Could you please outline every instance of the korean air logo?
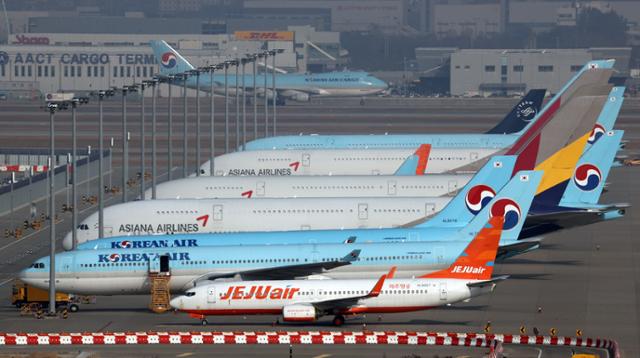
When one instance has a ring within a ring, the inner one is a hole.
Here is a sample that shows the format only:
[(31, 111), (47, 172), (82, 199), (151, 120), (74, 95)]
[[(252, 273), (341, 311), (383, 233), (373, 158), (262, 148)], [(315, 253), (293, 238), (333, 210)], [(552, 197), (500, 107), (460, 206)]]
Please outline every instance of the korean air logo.
[(175, 67), (177, 63), (176, 55), (171, 52), (167, 52), (162, 55), (161, 59), (161, 63), (163, 67), (169, 69)]
[(120, 259), (120, 255), (115, 253), (110, 255), (109, 254), (108, 258), (107, 258), (109, 262), (118, 262)]
[(601, 180), (602, 176), (601, 172), (595, 165), (589, 164), (584, 164), (579, 166), (578, 166), (574, 174), (574, 182), (578, 188), (584, 191), (591, 191), (597, 188)]
[(604, 127), (603, 126), (599, 124), (595, 124), (595, 125), (592, 130), (588, 139), (588, 144), (593, 144), (606, 132)]
[(117, 244), (117, 247), (122, 248), (131, 248), (132, 246), (132, 242), (127, 240), (123, 240)]
[(511, 199), (504, 198), (496, 201), (492, 206), (490, 212), (490, 217), (500, 216), (504, 218), (503, 230), (509, 230), (515, 227), (518, 223), (520, 219), (521, 215), (521, 211), (517, 203)]
[(495, 191), (491, 187), (484, 185), (476, 185), (470, 189), (467, 193), (465, 197), (465, 203), (468, 209), (471, 213), (475, 215), (479, 213), (495, 196)]
[(532, 101), (525, 101), (520, 103), (517, 107), (517, 118), (525, 122), (529, 122), (530, 121), (534, 118), (537, 113)]

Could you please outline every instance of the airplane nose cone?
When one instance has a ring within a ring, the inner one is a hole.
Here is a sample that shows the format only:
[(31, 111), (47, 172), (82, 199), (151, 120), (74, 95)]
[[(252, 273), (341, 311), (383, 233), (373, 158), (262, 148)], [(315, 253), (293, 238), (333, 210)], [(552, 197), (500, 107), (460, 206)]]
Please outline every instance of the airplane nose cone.
[(63, 240), (62, 243), (63, 248), (68, 251), (73, 249), (73, 242), (71, 233), (68, 233)]
[(182, 296), (181, 296), (171, 299), (170, 304), (171, 307), (178, 310), (182, 309), (183, 304), (182, 303)]

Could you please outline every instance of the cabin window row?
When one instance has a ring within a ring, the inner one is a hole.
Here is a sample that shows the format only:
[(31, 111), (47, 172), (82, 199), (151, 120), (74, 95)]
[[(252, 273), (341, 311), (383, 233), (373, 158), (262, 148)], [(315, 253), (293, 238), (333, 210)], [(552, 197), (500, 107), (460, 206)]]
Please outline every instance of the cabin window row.
[[(275, 214), (288, 213), (293, 214), (314, 213), (343, 213), (346, 211), (343, 209), (266, 209), (262, 210), (258, 209), (259, 210), (252, 210), (254, 214)], [(353, 212), (353, 208), (347, 211), (349, 212)]]
[(361, 259), (365, 261), (394, 260), (419, 260), (423, 258), (423, 255), (402, 255), (400, 256), (386, 256), (366, 257), (362, 257), (358, 258)]
[(229, 186), (206, 186), (205, 189), (208, 190), (244, 190), (244, 187), (238, 186), (239, 187)]
[(275, 161), (280, 162), (290, 162), (293, 160), (290, 158), (258, 158), (258, 161), (261, 162), (273, 162)]
[(157, 209), (156, 214), (196, 214), (200, 212), (197, 210), (158, 210)]
[(419, 213), (422, 211), (419, 209), (373, 209), (373, 212), (376, 213), (380, 212), (381, 213), (406, 213)]

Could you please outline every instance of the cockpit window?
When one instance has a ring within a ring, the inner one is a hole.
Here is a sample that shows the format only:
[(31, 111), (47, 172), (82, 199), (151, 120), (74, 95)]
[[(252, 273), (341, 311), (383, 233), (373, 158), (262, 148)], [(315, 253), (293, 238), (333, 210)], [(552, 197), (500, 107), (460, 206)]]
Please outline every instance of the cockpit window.
[(41, 269), (45, 268), (45, 267), (44, 263), (40, 262), (37, 262), (32, 264), (28, 267), (31, 268), (37, 269)]
[(196, 292), (192, 291), (188, 291), (190, 292), (186, 292), (185, 296), (190, 297), (195, 296)]
[(89, 228), (87, 224), (79, 224), (77, 228), (80, 230), (89, 230)]

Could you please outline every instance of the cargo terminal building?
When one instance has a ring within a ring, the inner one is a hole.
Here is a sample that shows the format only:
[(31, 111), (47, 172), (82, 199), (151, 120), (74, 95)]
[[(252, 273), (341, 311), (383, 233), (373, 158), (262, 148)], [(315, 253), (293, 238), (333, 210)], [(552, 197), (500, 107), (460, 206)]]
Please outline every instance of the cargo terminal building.
[[(0, 92), (12, 97), (27, 98), (37, 98), (44, 93), (63, 91), (83, 92), (139, 83), (159, 72), (159, 68), (148, 41), (158, 39), (164, 39), (196, 66), (204, 66), (271, 49), (284, 49), (276, 58), (276, 67), (289, 72), (306, 71), (308, 66), (314, 66), (313, 57), (308, 55), (315, 49), (309, 43), (317, 47), (324, 46), (316, 38), (331, 44), (339, 52), (339, 37), (337, 33), (317, 33), (311, 28), (303, 27), (294, 31), (275, 31), (271, 32), (239, 31), (233, 34), (155, 35), (91, 34), (12, 34), (8, 45), (0, 45)], [(159, 90), (161, 96), (166, 95), (167, 87), (163, 84)], [(252, 66), (247, 65), (246, 72), (251, 74)], [(231, 69), (229, 75), (235, 75), (235, 69)], [(297, 45), (296, 41), (301, 41), (305, 46)], [(267, 63), (271, 67), (271, 58)], [(192, 96), (195, 91), (189, 91)]]

